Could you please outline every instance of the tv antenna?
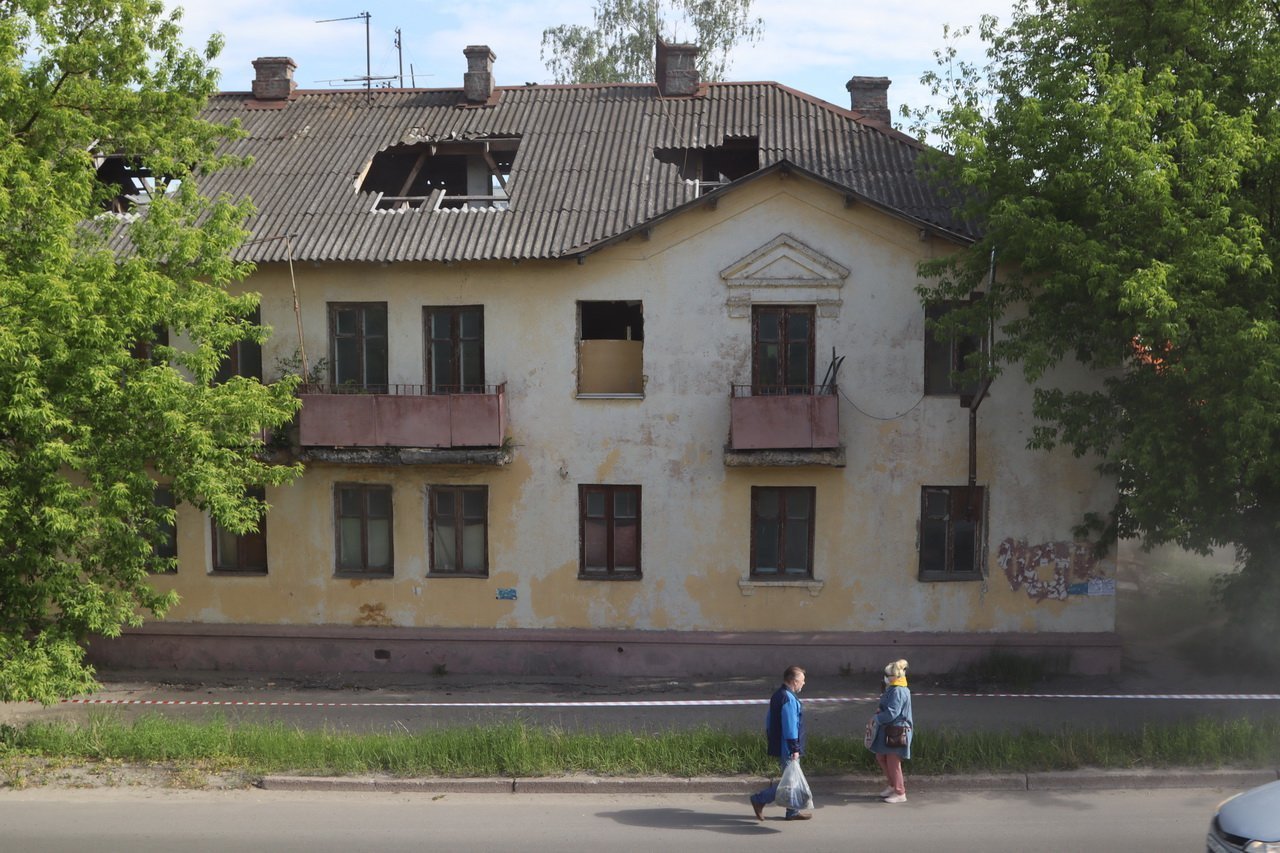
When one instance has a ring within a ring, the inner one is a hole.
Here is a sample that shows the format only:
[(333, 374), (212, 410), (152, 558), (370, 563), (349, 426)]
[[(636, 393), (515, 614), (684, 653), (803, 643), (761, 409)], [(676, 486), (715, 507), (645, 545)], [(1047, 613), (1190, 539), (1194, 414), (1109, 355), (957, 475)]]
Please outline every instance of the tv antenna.
[(363, 77), (343, 78), (343, 82), (354, 82), (363, 81), (365, 85), (367, 96), (371, 98), (371, 85), (373, 80), (394, 79), (394, 75), (374, 77), (371, 72), (370, 24), (371, 14), (365, 11), (356, 15), (340, 18), (318, 20), (317, 23), (345, 21), (352, 20), (364, 20), (366, 32), (366, 73)]

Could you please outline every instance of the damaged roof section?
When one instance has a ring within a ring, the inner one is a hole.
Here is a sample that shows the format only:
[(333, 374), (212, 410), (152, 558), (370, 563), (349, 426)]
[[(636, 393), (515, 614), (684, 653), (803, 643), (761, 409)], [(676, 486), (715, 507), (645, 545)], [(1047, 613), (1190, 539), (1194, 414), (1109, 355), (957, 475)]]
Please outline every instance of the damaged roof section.
[[(293, 89), (290, 80), (260, 93), (223, 93), (212, 98), (203, 115), (216, 123), (239, 121), (246, 135), (225, 145), (223, 153), (252, 158), (252, 166), (225, 169), (201, 180), (202, 192), (252, 198), (258, 212), (248, 224), (257, 239), (288, 234), (291, 240), (261, 240), (240, 248), (239, 257), (260, 262), (295, 260), (330, 261), (449, 261), (554, 258), (606, 242), (733, 182), (785, 162), (922, 226), (962, 240), (975, 235), (919, 172), (924, 146), (861, 112), (837, 106), (774, 83), (681, 83), (678, 90), (653, 84), (495, 86), (491, 51), (472, 45), (464, 88), (426, 90), (316, 91)], [(291, 77), (292, 63), (286, 57), (272, 65)], [(670, 73), (688, 76), (681, 65)]]

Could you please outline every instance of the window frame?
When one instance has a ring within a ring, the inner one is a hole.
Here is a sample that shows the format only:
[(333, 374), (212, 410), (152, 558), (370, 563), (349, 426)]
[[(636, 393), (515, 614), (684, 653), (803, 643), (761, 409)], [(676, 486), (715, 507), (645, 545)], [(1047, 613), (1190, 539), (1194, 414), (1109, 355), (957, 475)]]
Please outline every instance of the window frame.
[[(642, 489), (640, 485), (626, 484), (579, 484), (579, 580), (629, 581), (642, 579), (643, 510), (642, 505)], [(634, 495), (636, 511), (635, 517), (635, 567), (620, 569), (616, 566), (615, 535), (617, 528), (617, 519), (615, 515), (615, 496), (620, 493), (630, 493)], [(607, 564), (604, 571), (587, 570), (587, 549), (588, 495), (599, 491), (605, 495), (606, 552)]]
[[(335, 577), (392, 577), (394, 573), (394, 502), (393, 488), (388, 484), (353, 482), (339, 482), (334, 484), (334, 559)], [(342, 519), (349, 517), (342, 514), (342, 494), (348, 490), (360, 490), (362, 497), (361, 530), (361, 567), (343, 566), (342, 561)], [(374, 492), (384, 493), (387, 497), (387, 566), (370, 566), (369, 549), (369, 495)]]
[[(751, 347), (752, 395), (812, 394), (815, 385), (816, 355), (816, 306), (801, 304), (767, 304), (753, 304), (751, 314)], [(789, 334), (790, 318), (794, 315), (803, 315), (807, 317), (806, 359), (805, 370), (808, 381), (800, 385), (775, 381), (765, 382), (762, 373), (762, 345), (760, 334), (762, 315), (780, 313), (779, 327), (780, 338), (777, 344), (779, 353), (776, 378), (786, 379), (791, 362), (790, 351), (792, 342)]]
[[(925, 396), (970, 397), (977, 393), (982, 379), (975, 377), (969, 384), (959, 385), (954, 375), (967, 369), (965, 361), (972, 352), (988, 352), (988, 342), (986, 333), (964, 335), (952, 334), (944, 340), (939, 338), (933, 324), (953, 311), (969, 307), (976, 301), (977, 297), (970, 300), (949, 300), (925, 306), (925, 320), (923, 360), (923, 388)], [(945, 348), (945, 359), (951, 368), (943, 375), (937, 376), (932, 366)]]
[[(814, 549), (816, 526), (816, 486), (751, 486), (750, 551), (749, 580), (756, 582), (779, 582), (814, 579)], [(784, 561), (787, 552), (786, 533), (786, 496), (806, 492), (809, 503), (806, 549), (807, 570), (805, 574), (789, 573)], [(759, 572), (757, 529), (760, 518), (758, 509), (760, 498), (766, 492), (779, 492), (778, 531), (778, 552), (780, 565), (776, 566), (773, 573)]]
[[(424, 368), (424, 388), (428, 394), (469, 393), (483, 393), (485, 389), (484, 316), (483, 305), (465, 305), (447, 306), (423, 306)], [(447, 339), (450, 345), (452, 364), (448, 381), (440, 383), (434, 381), (434, 344)], [(464, 344), (474, 339), (478, 344), (478, 366), (479, 382), (463, 382), (463, 368), (462, 349)], [(448, 313), (450, 321), (450, 337), (446, 339), (433, 337), (432, 317), (437, 313)], [(479, 330), (475, 338), (463, 336), (462, 317), (465, 312), (474, 312), (478, 314)]]
[[(219, 366), (213, 381), (215, 385), (225, 384), (233, 376), (242, 376), (263, 381), (263, 369), (262, 344), (243, 338), (232, 343)], [(254, 325), (261, 326), (260, 307), (256, 307), (247, 319)], [(247, 361), (251, 366), (246, 373), (245, 366)]]
[[(239, 575), (247, 576), (256, 575), (266, 575), (269, 570), (267, 546), (267, 518), (265, 513), (260, 517), (257, 531), (241, 534), (234, 534), (221, 528), (215, 519), (210, 518), (211, 545), (211, 571), (216, 574)], [(221, 562), (220, 534), (225, 532), (236, 539), (236, 565)], [(262, 566), (249, 565), (245, 558), (246, 544), (252, 541), (260, 542), (260, 551), (262, 555)], [(259, 487), (248, 489), (249, 495), (265, 502), (265, 489)]]
[[(340, 391), (347, 387), (346, 381), (339, 381), (340, 361), (338, 355), (338, 341), (344, 338), (353, 338), (358, 342), (357, 349), (359, 362), (358, 370), (361, 380), (350, 385), (355, 390), (371, 393), (387, 393), (389, 387), (390, 337), (388, 303), (384, 301), (362, 302), (328, 302), (330, 388)], [(369, 355), (370, 341), (380, 338), (383, 342), (383, 355), (382, 374), (386, 381), (372, 384), (369, 379)], [(358, 331), (353, 335), (341, 335), (338, 330), (338, 316), (341, 311), (359, 310)], [(368, 335), (368, 311), (372, 308), (380, 308), (383, 314), (384, 335)]]
[[(487, 578), (489, 574), (489, 551), (488, 546), (489, 524), (488, 485), (467, 485), (441, 484), (427, 486), (428, 526), (428, 574), (432, 577), (454, 577)], [(465, 521), (464, 498), (465, 493), (480, 493), (484, 497), (482, 558), (480, 571), (462, 569), (465, 564), (464, 543), (465, 522), (454, 524), (455, 555), (456, 569), (442, 569), (437, 565), (436, 554), (437, 519), (437, 498), (444, 493), (452, 493), (454, 500), (454, 519)]]
[(176, 514), (177, 506), (176, 497), (170, 484), (155, 484), (153, 488), (153, 504), (159, 509), (173, 510), (175, 514), (174, 520), (171, 524), (157, 519), (157, 532), (163, 536), (163, 541), (155, 541), (152, 545), (152, 553), (155, 558), (175, 561), (172, 568), (160, 570), (152, 570), (152, 574), (176, 574), (178, 554), (178, 526)]
[[(955, 485), (951, 486), (923, 485), (921, 489), (919, 522), (917, 527), (918, 579), (923, 582), (983, 581), (986, 576), (988, 493), (985, 486)], [(970, 514), (975, 516), (964, 520), (975, 524), (973, 539), (972, 570), (959, 570), (955, 568), (956, 558), (956, 507), (968, 505)], [(926, 566), (926, 523), (940, 521), (944, 526), (944, 550), (942, 567)], [(929, 514), (928, 500), (930, 493), (945, 493), (947, 502), (947, 515), (943, 517)]]

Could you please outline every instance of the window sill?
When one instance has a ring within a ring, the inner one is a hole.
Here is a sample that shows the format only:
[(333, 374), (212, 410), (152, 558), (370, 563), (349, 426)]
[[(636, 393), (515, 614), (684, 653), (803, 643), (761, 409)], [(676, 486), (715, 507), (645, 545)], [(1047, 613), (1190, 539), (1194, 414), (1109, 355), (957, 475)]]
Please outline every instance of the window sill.
[(770, 589), (783, 588), (806, 589), (812, 597), (816, 597), (820, 594), (825, 584), (822, 580), (739, 580), (738, 585), (743, 596), (752, 596), (757, 589)]
[(986, 579), (981, 573), (962, 573), (922, 572), (918, 574), (918, 581), (923, 582), (940, 582), (944, 583), (955, 582), (980, 582)]
[(592, 573), (588, 574), (579, 572), (578, 576), (578, 580), (601, 581), (613, 582), (618, 581), (639, 581), (643, 578), (640, 573), (634, 573), (622, 574)]
[(393, 571), (377, 571), (337, 570), (334, 574), (334, 579), (355, 580), (370, 580), (393, 579)]
[(578, 392), (576, 395), (577, 399), (613, 399), (636, 400), (643, 400), (645, 396), (643, 393), (617, 392), (618, 393), (602, 392)]
[(429, 571), (427, 575), (428, 579), (474, 579), (487, 580), (488, 576), (487, 572), (459, 572)]

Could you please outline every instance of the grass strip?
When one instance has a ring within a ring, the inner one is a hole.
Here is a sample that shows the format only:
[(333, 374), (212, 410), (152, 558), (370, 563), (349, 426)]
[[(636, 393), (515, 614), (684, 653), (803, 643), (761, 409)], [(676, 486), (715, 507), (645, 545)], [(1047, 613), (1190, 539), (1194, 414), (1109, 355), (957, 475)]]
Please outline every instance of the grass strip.
[[(0, 759), (30, 757), (71, 761), (185, 764), (242, 769), (250, 773), (293, 773), (323, 775), (387, 774), (410, 777), (538, 777), (579, 773), (606, 776), (769, 776), (777, 766), (765, 755), (762, 735), (705, 729), (634, 734), (569, 732), (517, 723), (474, 727), (369, 733), (292, 728), (282, 724), (232, 724), (222, 717), (196, 722), (149, 715), (126, 721), (110, 713), (92, 716), (85, 723), (49, 722), (0, 727)], [(1270, 767), (1280, 753), (1280, 717), (1257, 720), (1212, 720), (1146, 725), (1131, 732), (1064, 728), (1055, 732), (1023, 731), (1015, 734), (922, 730), (915, 735), (910, 772), (916, 775), (1053, 771), (1083, 768), (1124, 769), (1175, 767)], [(810, 775), (876, 772), (875, 762), (858, 737), (822, 735), (811, 737), (804, 766)]]

